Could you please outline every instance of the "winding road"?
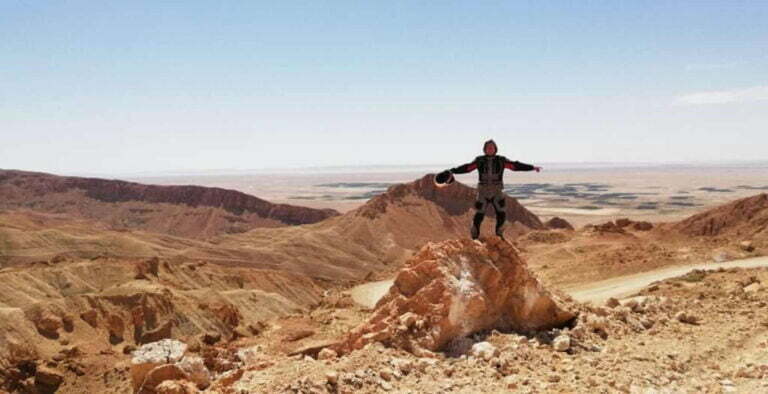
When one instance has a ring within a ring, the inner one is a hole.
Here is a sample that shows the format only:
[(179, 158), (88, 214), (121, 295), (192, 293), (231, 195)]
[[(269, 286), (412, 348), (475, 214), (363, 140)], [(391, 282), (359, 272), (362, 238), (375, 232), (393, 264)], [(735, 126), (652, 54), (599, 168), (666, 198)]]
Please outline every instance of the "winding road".
[[(721, 268), (745, 268), (768, 267), (768, 256), (717, 263), (705, 263), (673, 266), (631, 275), (621, 276), (564, 289), (562, 290), (578, 301), (585, 302), (601, 303), (611, 297), (620, 298), (632, 295), (654, 282), (683, 275), (694, 270), (715, 270)], [(378, 301), (386, 294), (394, 280), (385, 280), (366, 283), (352, 288), (348, 292), (356, 303), (368, 308), (373, 308)]]

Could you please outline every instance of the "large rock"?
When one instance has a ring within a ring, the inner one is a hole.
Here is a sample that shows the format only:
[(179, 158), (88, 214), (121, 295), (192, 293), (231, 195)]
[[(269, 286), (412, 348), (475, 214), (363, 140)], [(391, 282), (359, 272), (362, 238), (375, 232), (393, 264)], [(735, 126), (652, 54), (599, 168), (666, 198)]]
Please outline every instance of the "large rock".
[(38, 385), (46, 386), (47, 388), (55, 390), (60, 386), (64, 379), (63, 375), (59, 372), (53, 369), (49, 368), (45, 366), (38, 366), (35, 373), (35, 383)]
[(189, 380), (193, 382), (198, 388), (203, 389), (207, 388), (211, 382), (211, 375), (209, 371), (206, 367), (202, 358), (197, 356), (187, 356), (178, 363), (177, 364), (187, 375)]
[(635, 222), (633, 225), (633, 229), (637, 230), (638, 231), (649, 231), (653, 229), (653, 224), (649, 222), (645, 221), (641, 221), (639, 222)]
[(199, 393), (199, 390), (190, 382), (182, 380), (166, 380), (158, 385), (154, 390), (156, 394), (190, 394)]
[(549, 229), (555, 229), (574, 230), (574, 227), (566, 220), (562, 218), (558, 217), (553, 217), (545, 223), (545, 227)]
[(184, 371), (178, 365), (170, 364), (166, 364), (153, 368), (148, 372), (136, 391), (139, 394), (148, 394), (157, 393), (156, 388), (164, 382), (169, 381), (185, 381), (188, 377)]
[(131, 364), (131, 374), (134, 390), (138, 391), (144, 383), (149, 373), (156, 368), (168, 364), (172, 364), (178, 362), (184, 355), (188, 346), (180, 341), (169, 339), (165, 339), (160, 341), (147, 344), (142, 346), (134, 352)]
[(556, 337), (553, 342), (553, 348), (557, 351), (564, 352), (571, 348), (571, 340), (570, 336), (566, 335), (561, 335), (557, 337)]
[(64, 326), (60, 311), (55, 312), (49, 308), (58, 309), (53, 305), (44, 305), (40, 303), (33, 305), (25, 310), (26, 318), (30, 320), (35, 326), (40, 334), (50, 338), (58, 339), (59, 335), (58, 331)]
[(116, 344), (122, 342), (124, 337), (125, 328), (125, 324), (123, 320), (119, 315), (115, 314), (110, 314), (107, 318), (107, 325), (108, 331), (110, 335), (110, 343)]
[(497, 237), (491, 237), (485, 242), (458, 240), (427, 244), (419, 253), (409, 260), (398, 274), (388, 294), (380, 300), (370, 318), (347, 335), (335, 350), (344, 353), (364, 347), (367, 343), (378, 342), (402, 348), (417, 354), (441, 350), (451, 341), (482, 330), (493, 329), (527, 331), (563, 326), (576, 316), (565, 308), (561, 298), (545, 290), (538, 280), (528, 271), (526, 263), (520, 258), (515, 247)]
[(488, 342), (480, 342), (472, 345), (470, 352), (471, 356), (478, 358), (488, 361), (492, 358), (498, 355), (499, 352), (498, 349)]
[(140, 347), (140, 348), (133, 352), (133, 358), (132, 362), (135, 364), (144, 363), (159, 363), (157, 364), (173, 363), (179, 361), (183, 356), (187, 348), (186, 344), (177, 340), (169, 339), (166, 339), (147, 344)]

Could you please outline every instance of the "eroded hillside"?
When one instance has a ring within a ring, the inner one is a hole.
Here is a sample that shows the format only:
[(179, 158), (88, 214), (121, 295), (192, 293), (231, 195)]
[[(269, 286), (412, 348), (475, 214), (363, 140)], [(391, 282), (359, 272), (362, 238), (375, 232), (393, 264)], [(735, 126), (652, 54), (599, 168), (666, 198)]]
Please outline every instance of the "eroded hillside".
[(275, 204), (244, 193), (226, 189), (196, 186), (166, 186), (148, 185), (131, 182), (93, 178), (65, 177), (41, 173), (7, 170), (0, 170), (0, 209), (25, 209), (39, 212), (65, 214), (75, 218), (90, 219), (102, 223), (115, 230), (139, 230), (201, 239), (220, 234), (244, 232), (254, 228), (314, 223), (339, 214), (335, 210), (321, 210), (283, 204)]

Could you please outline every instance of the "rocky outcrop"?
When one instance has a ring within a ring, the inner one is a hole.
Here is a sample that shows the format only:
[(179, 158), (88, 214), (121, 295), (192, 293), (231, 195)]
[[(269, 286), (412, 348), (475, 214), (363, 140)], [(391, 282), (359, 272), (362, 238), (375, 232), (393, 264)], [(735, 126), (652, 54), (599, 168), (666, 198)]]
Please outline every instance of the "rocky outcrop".
[(735, 201), (690, 217), (674, 224), (671, 229), (692, 236), (715, 236), (720, 235), (755, 236), (765, 238), (768, 234), (768, 194), (763, 193), (755, 196)]
[(459, 240), (428, 244), (400, 270), (389, 292), (377, 305), (371, 317), (345, 337), (335, 350), (341, 354), (364, 347), (367, 343), (380, 342), (419, 354), (443, 349), (449, 342), (483, 330), (491, 329), (525, 331), (547, 329), (565, 325), (576, 316), (565, 307), (563, 298), (547, 291), (531, 273), (513, 245), (494, 236), (483, 243), (467, 240)]
[(562, 218), (558, 217), (553, 217), (544, 224), (546, 228), (551, 229), (555, 229), (574, 230), (574, 227), (566, 220)]
[(645, 221), (641, 221), (639, 222), (635, 222), (632, 224), (632, 228), (637, 231), (649, 231), (653, 229), (653, 224), (649, 222)]
[(649, 222), (645, 221), (634, 221), (627, 218), (616, 219), (615, 224), (616, 226), (622, 229), (626, 228), (630, 228), (637, 231), (649, 231), (653, 228), (653, 224)]
[[(476, 199), (476, 189), (457, 182), (445, 187), (437, 187), (434, 182), (434, 174), (429, 174), (413, 182), (391, 186), (387, 192), (373, 198), (363, 207), (358, 210), (356, 214), (371, 218), (375, 218), (385, 213), (390, 206), (401, 204), (406, 197), (413, 196), (432, 202), (452, 216), (462, 215), (472, 210)], [(514, 198), (506, 197), (505, 201), (506, 205), (507, 221), (512, 222), (517, 222), (531, 229), (544, 229), (544, 226), (536, 215), (526, 209)], [(488, 215), (494, 217), (493, 210), (489, 210)]]
[(590, 229), (595, 232), (603, 234), (626, 234), (625, 228), (621, 226), (615, 222), (611, 221), (605, 223), (594, 225), (588, 225), (584, 227)]
[[(144, 344), (156, 342), (169, 338), (209, 338), (191, 344), (228, 342), (239, 337), (252, 337), (265, 327), (262, 322), (275, 317), (303, 311), (305, 307), (322, 298), (322, 289), (303, 277), (258, 270), (223, 267), (215, 264), (171, 264), (163, 259), (158, 261), (157, 268), (147, 270), (147, 279), (135, 279), (136, 268), (151, 264), (154, 260), (123, 261), (103, 259), (0, 271), (0, 392), (3, 385), (5, 360), (11, 360), (9, 366), (25, 362), (30, 358), (34, 360), (60, 358), (59, 353), (78, 352), (68, 348), (87, 343), (87, 349), (108, 348), (127, 354)], [(184, 369), (197, 384), (206, 380), (194, 362), (189, 361), (190, 368)]]
[(153, 388), (166, 380), (171, 380), (186, 379), (186, 375), (176, 363), (180, 361), (184, 355), (187, 349), (187, 345), (182, 342), (175, 340), (167, 339), (145, 345), (133, 352), (133, 357), (131, 361), (131, 370), (130, 372), (135, 392), (139, 392)]

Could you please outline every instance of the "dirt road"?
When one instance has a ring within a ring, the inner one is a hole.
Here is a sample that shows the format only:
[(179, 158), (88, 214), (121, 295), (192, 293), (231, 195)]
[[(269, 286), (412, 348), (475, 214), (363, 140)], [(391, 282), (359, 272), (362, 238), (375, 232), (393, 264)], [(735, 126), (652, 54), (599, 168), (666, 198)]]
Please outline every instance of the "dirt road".
[[(673, 277), (681, 276), (695, 269), (712, 270), (720, 268), (745, 268), (768, 267), (768, 256), (718, 263), (706, 263), (676, 266), (630, 275), (618, 277), (569, 288), (562, 289), (578, 301), (600, 303), (611, 297), (620, 298), (628, 296), (640, 290), (651, 283)], [(373, 308), (378, 301), (391, 287), (393, 280), (385, 280), (358, 285), (348, 291), (355, 302), (368, 308)]]

